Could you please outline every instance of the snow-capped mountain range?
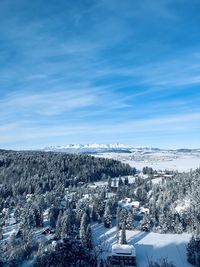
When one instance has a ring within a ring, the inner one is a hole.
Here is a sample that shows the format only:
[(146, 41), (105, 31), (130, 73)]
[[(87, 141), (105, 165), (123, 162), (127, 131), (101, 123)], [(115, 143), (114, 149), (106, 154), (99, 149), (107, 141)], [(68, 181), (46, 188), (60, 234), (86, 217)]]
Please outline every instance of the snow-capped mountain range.
[(63, 152), (74, 153), (90, 153), (117, 152), (130, 152), (133, 150), (160, 150), (156, 148), (142, 147), (144, 148), (134, 148), (128, 145), (123, 144), (119, 143), (107, 144), (99, 144), (95, 143), (93, 144), (85, 144), (87, 145), (81, 144), (72, 144), (61, 146), (53, 146), (45, 147), (44, 150), (47, 151)]
[(195, 153), (200, 153), (200, 149), (190, 149), (186, 148), (180, 149), (163, 149), (152, 147), (144, 146), (132, 146), (119, 143), (104, 144), (94, 143), (92, 144), (71, 144), (60, 146), (50, 146), (46, 147), (40, 150), (45, 151), (60, 152), (73, 153), (98, 153), (115, 152), (138, 153), (142, 153), (140, 154), (147, 153), (170, 152), (177, 153), (185, 153), (187, 154), (192, 152)]

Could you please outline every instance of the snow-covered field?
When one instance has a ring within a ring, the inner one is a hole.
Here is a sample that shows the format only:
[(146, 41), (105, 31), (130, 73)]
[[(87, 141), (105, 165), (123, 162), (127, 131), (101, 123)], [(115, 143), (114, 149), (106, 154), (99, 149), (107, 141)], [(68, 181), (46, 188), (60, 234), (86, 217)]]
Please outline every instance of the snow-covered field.
[(130, 164), (133, 167), (135, 167), (140, 170), (144, 167), (146, 166), (151, 167), (156, 170), (165, 170), (165, 169), (169, 170), (188, 171), (191, 169), (195, 169), (199, 167), (200, 167), (200, 151), (182, 152), (162, 150), (160, 151), (152, 151), (144, 153), (143, 151), (137, 151), (130, 153), (100, 153), (96, 155), (97, 157), (112, 158), (121, 161), (121, 162)]
[[(126, 233), (128, 243), (134, 245), (136, 249), (137, 267), (147, 267), (149, 261), (154, 260), (158, 260), (161, 258), (166, 258), (173, 263), (177, 267), (191, 267), (186, 258), (186, 247), (191, 235), (187, 234), (167, 234), (151, 233), (136, 231), (131, 231), (127, 230)], [(111, 247), (116, 241), (116, 227), (112, 227), (111, 229), (107, 229), (101, 224), (93, 224), (93, 236), (95, 244), (101, 244), (101, 251), (100, 258), (106, 258), (111, 252)]]
[(133, 235), (129, 230), (128, 233), (128, 241), (133, 244), (134, 244), (137, 252), (137, 257), (138, 267), (146, 267), (149, 260), (157, 260), (160, 258), (168, 258), (169, 261), (173, 262), (176, 267), (187, 267), (192, 266), (187, 262), (186, 255), (186, 247), (189, 240), (191, 236), (188, 234), (180, 234), (182, 235), (174, 234), (170, 234), (148, 233), (140, 232)]

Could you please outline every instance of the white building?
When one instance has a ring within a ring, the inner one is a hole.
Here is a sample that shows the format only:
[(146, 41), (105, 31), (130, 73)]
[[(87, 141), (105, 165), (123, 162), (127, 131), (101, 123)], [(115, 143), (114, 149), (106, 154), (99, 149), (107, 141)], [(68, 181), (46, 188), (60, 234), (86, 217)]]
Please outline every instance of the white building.
[(139, 209), (140, 205), (140, 202), (138, 201), (131, 201), (131, 200), (130, 198), (126, 198), (124, 199), (119, 201), (118, 204), (119, 207), (126, 208), (128, 210), (133, 210), (135, 207), (135, 209)]
[(114, 244), (112, 247), (112, 252), (111, 256), (109, 256), (108, 260), (110, 264), (111, 267), (115, 267), (124, 266), (122, 267), (131, 266), (136, 266), (136, 251), (133, 245), (127, 244)]

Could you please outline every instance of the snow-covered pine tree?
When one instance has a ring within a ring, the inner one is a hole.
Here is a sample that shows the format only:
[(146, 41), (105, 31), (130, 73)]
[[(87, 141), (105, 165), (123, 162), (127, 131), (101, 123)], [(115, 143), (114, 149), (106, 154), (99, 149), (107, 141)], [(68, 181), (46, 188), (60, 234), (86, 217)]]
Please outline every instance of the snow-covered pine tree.
[(169, 230), (169, 226), (166, 221), (166, 215), (163, 213), (161, 213), (159, 217), (159, 225), (161, 228), (161, 232), (163, 233), (167, 233)]
[(56, 227), (56, 223), (59, 212), (59, 209), (54, 208), (56, 207), (51, 207), (49, 211), (48, 217), (50, 226), (54, 228)]
[(195, 240), (193, 235), (189, 242), (187, 246), (187, 258), (188, 262), (189, 262), (194, 265), (195, 263)]
[(184, 233), (183, 232), (183, 226), (178, 216), (177, 215), (175, 219), (174, 232), (178, 234)]
[(105, 199), (102, 195), (101, 193), (101, 196), (98, 200), (97, 209), (97, 213), (102, 217), (104, 213), (105, 207), (104, 199)]
[(121, 228), (123, 224), (124, 222), (126, 226), (127, 216), (128, 218), (128, 213), (126, 209), (124, 208), (122, 208), (120, 212), (119, 220), (120, 228)]
[(95, 205), (92, 206), (91, 215), (92, 219), (95, 223), (98, 219), (98, 215), (97, 210)]
[(36, 227), (43, 227), (43, 213), (41, 208), (37, 205), (37, 206), (34, 207), (34, 212), (36, 224)]
[(129, 184), (129, 180), (127, 176), (126, 176), (124, 180), (124, 185), (128, 185)]
[(133, 213), (130, 211), (129, 210), (126, 222), (126, 227), (128, 230), (132, 230), (134, 227), (134, 222)]
[(112, 223), (112, 218), (111, 214), (110, 207), (108, 204), (105, 209), (104, 216), (104, 226), (107, 228), (111, 227)]
[(87, 247), (90, 251), (93, 247), (92, 242), (92, 232), (90, 223), (87, 227), (86, 232), (86, 239)]
[(85, 212), (82, 216), (81, 220), (80, 229), (80, 236), (81, 242), (83, 246), (83, 247), (87, 247), (87, 242), (86, 231), (88, 224), (88, 220), (87, 215)]
[(112, 179), (109, 175), (108, 180), (108, 187), (110, 190), (112, 183)]
[(117, 207), (116, 216), (116, 226), (119, 230), (120, 226), (120, 216), (121, 208), (119, 207)]
[(62, 211), (60, 211), (57, 219), (56, 226), (56, 235), (59, 239), (61, 235), (62, 225)]
[(102, 219), (100, 215), (98, 213), (98, 219), (97, 219), (99, 224), (102, 223)]
[(122, 180), (121, 176), (119, 177), (118, 186), (120, 187), (124, 185), (123, 181)]
[(144, 231), (149, 232), (151, 227), (151, 219), (149, 215), (148, 214), (144, 214), (142, 221), (140, 223), (140, 227), (142, 231)]
[(70, 235), (72, 231), (71, 222), (71, 217), (69, 212), (65, 211), (63, 214), (62, 218), (61, 233), (61, 237), (64, 238), (65, 238), (65, 237)]
[(0, 240), (4, 239), (3, 238), (2, 226), (1, 228), (0, 226)]
[(119, 238), (120, 224), (120, 216), (121, 208), (119, 207), (117, 207), (116, 218), (116, 236), (117, 242), (119, 242)]
[(120, 236), (119, 243), (122, 244), (127, 244), (126, 238), (126, 234), (125, 221), (122, 225), (121, 235)]
[(200, 267), (200, 238), (196, 237), (197, 236), (192, 236), (192, 237), (189, 243), (188, 242), (187, 251), (187, 258), (189, 262), (197, 267)]
[(56, 225), (56, 219), (53, 212), (52, 211), (51, 209), (48, 216), (50, 226), (54, 228)]

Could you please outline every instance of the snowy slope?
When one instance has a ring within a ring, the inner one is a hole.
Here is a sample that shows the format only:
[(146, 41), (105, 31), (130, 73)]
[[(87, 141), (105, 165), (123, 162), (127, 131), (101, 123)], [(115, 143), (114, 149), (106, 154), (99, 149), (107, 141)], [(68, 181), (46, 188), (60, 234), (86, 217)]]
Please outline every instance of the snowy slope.
[(137, 252), (137, 257), (138, 267), (142, 267), (147, 266), (148, 260), (158, 260), (161, 258), (168, 258), (168, 260), (174, 263), (176, 267), (187, 267), (192, 266), (187, 262), (186, 255), (186, 247), (188, 242), (190, 238), (190, 234), (180, 234), (182, 235), (174, 234), (169, 234), (149, 233), (141, 232), (132, 234), (134, 233), (131, 231), (127, 231), (127, 238), (130, 243), (134, 244)]
[[(161, 258), (168, 258), (168, 260), (174, 263), (176, 267), (193, 267), (187, 262), (186, 255), (186, 248), (187, 244), (190, 239), (191, 235), (189, 234), (168, 234), (150, 233), (138, 231), (130, 231), (126, 230), (126, 235), (128, 243), (134, 245), (136, 249), (137, 261), (137, 267), (147, 267), (150, 260), (158, 260)], [(93, 234), (93, 238), (96, 245), (101, 244), (101, 250), (102, 252), (99, 257), (102, 258), (106, 258), (111, 252), (111, 246), (116, 243), (116, 227), (112, 227), (111, 229), (104, 228), (103, 224), (95, 224), (92, 226)]]

